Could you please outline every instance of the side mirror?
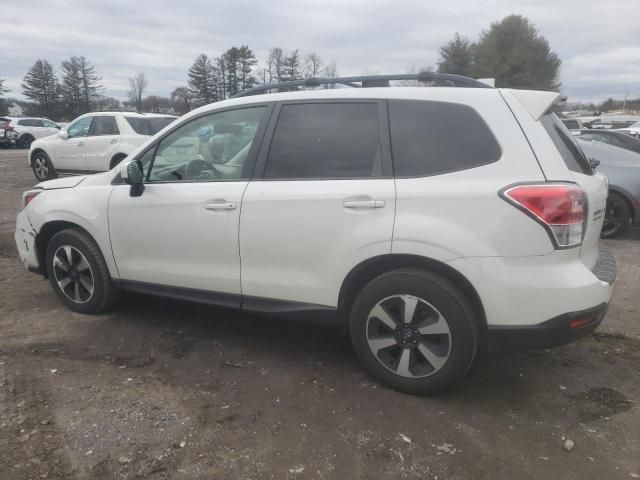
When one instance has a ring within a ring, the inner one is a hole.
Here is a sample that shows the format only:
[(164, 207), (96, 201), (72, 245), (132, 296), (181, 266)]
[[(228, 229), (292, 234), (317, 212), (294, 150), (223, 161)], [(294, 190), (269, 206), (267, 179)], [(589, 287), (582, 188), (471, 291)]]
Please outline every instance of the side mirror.
[(142, 162), (139, 159), (126, 164), (126, 168), (122, 170), (122, 177), (125, 182), (131, 186), (130, 191), (130, 196), (135, 197), (141, 196), (145, 188), (143, 181), (144, 179)]
[(599, 166), (601, 162), (598, 160), (594, 158), (589, 158), (589, 163), (592, 169), (593, 170), (594, 170)]
[(66, 140), (69, 138), (68, 132), (63, 130), (59, 132), (58, 135), (61, 139)]

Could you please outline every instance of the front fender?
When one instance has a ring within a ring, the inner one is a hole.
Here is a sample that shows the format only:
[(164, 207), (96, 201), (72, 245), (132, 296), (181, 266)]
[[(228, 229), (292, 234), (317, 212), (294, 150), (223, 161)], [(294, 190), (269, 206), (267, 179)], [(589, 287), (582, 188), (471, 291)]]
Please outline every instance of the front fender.
[(82, 195), (73, 194), (80, 191), (75, 189), (47, 190), (36, 197), (28, 206), (25, 211), (35, 230), (39, 234), (45, 225), (52, 222), (67, 222), (83, 229), (94, 239), (102, 253), (112, 278), (119, 278), (109, 241), (108, 226), (108, 197), (113, 187), (109, 186), (82, 188)]

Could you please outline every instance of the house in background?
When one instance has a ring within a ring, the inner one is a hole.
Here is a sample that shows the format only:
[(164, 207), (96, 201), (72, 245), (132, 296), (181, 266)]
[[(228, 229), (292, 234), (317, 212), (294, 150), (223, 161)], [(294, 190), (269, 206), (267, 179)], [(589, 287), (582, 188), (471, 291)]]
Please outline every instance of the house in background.
[(16, 117), (20, 117), (24, 115), (24, 111), (22, 107), (16, 103), (13, 103), (8, 106), (8, 116)]

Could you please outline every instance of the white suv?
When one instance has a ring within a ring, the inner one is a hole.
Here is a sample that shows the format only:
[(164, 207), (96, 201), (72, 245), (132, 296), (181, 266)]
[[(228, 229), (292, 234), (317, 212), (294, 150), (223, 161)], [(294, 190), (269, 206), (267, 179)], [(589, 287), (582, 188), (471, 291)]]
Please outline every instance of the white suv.
[(53, 135), (58, 133), (61, 128), (58, 124), (46, 118), (32, 117), (2, 117), (0, 120), (0, 143), (4, 146), (9, 146), (13, 144), (20, 148), (29, 148), (31, 144), (34, 140)]
[(41, 181), (56, 178), (58, 173), (84, 173), (105, 171), (112, 168), (153, 135), (177, 118), (171, 115), (151, 114), (142, 114), (130, 112), (101, 112), (85, 114), (79, 117), (54, 136), (34, 141), (31, 145), (29, 156), (29, 163), (37, 179)]
[(58, 298), (74, 312), (98, 313), (113, 305), (122, 289), (310, 320), (323, 320), (349, 326), (353, 345), (368, 372), (387, 384), (407, 392), (433, 392), (466, 374), (479, 348), (547, 347), (567, 343), (594, 330), (605, 315), (615, 277), (615, 260), (599, 243), (607, 192), (607, 180), (594, 172), (570, 133), (550, 110), (559, 97), (558, 93), (484, 88), (422, 88), (401, 87), (315, 90), (250, 96), (216, 103), (193, 111), (131, 153), (131, 160), (104, 174), (49, 181), (24, 194), (24, 208), (17, 218), (16, 243), (25, 266), (48, 277)]

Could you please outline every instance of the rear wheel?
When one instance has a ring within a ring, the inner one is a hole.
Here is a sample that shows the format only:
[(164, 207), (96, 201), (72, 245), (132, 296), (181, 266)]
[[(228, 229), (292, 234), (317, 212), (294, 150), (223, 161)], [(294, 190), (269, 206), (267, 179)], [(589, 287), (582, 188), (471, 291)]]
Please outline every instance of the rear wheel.
[(117, 286), (112, 281), (106, 264), (97, 244), (85, 233), (78, 229), (68, 229), (60, 232), (53, 236), (47, 246), (46, 258), (49, 280), (57, 296), (69, 309), (81, 313), (89, 314), (98, 313), (110, 307), (117, 301), (119, 292)]
[(55, 170), (47, 154), (41, 151), (37, 151), (33, 156), (32, 161), (32, 169), (35, 176), (39, 181), (44, 181), (52, 179), (57, 177)]
[(601, 234), (602, 238), (611, 238), (619, 236), (626, 232), (629, 227), (631, 216), (631, 210), (629, 204), (623, 196), (614, 192), (610, 192), (607, 200), (605, 216)]
[(30, 148), (31, 143), (36, 139), (31, 135), (29, 134), (24, 134), (18, 138), (17, 142), (16, 142), (18, 147), (23, 148)]
[(478, 331), (477, 320), (469, 303), (458, 289), (444, 277), (431, 272), (414, 269), (402, 269), (383, 274), (373, 280), (363, 288), (356, 298), (350, 316), (350, 329), (353, 345), (360, 359), (370, 374), (391, 387), (409, 393), (431, 393), (442, 389), (464, 376), (472, 364), (478, 345)]

